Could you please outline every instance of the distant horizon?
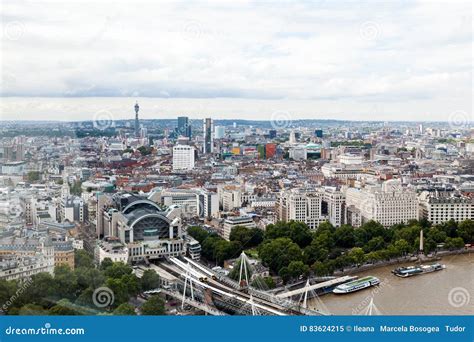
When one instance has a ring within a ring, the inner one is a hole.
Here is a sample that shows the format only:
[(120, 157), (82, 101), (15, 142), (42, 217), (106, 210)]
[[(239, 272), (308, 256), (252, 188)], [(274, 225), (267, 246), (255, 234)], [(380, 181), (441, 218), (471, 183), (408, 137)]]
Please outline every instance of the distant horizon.
[[(339, 119), (293, 119), (288, 122), (309, 121), (345, 122), (374, 123), (386, 123), (384, 122), (393, 123), (449, 123), (449, 120), (439, 121), (402, 120), (361, 120)], [(20, 122), (24, 123), (28, 122), (59, 123), (71, 123), (92, 122), (95, 120), (79, 120), (75, 121), (57, 120), (48, 120), (40, 119), (36, 120), (22, 119), (10, 120), (12, 119), (4, 119), (0, 118), (0, 122)], [(231, 119), (221, 119), (213, 117), (209, 117), (215, 121), (225, 121), (234, 122), (238, 121), (253, 122), (271, 122), (274, 120), (268, 119), (260, 119), (260, 120), (229, 118)], [(177, 120), (178, 117), (174, 118), (140, 118), (139, 121), (168, 121)], [(128, 119), (117, 119), (112, 120), (113, 122), (126, 121), (134, 122), (133, 117)], [(197, 121), (206, 119), (204, 118), (189, 118), (189, 120)], [(467, 123), (474, 123), (474, 120)]]
[(358, 102), (358, 107), (351, 101), (328, 101), (272, 99), (200, 98), (173, 98), (137, 97), (0, 97), (0, 121), (37, 121), (72, 122), (93, 121), (98, 117), (105, 115), (109, 121), (130, 120), (134, 118), (133, 106), (137, 100), (140, 106), (139, 119), (149, 120), (158, 119), (170, 120), (175, 119), (179, 116), (186, 116), (193, 120), (198, 120), (208, 117), (219, 120), (280, 121), (318, 120), (326, 120), (364, 122), (446, 122), (459, 121), (467, 123), (474, 122), (474, 116), (462, 108), (453, 106), (454, 110), (445, 112), (440, 108), (436, 110), (426, 103), (423, 111), (423, 106), (412, 104), (419, 109), (410, 111), (410, 103), (405, 104), (406, 109), (399, 112), (389, 102), (385, 103), (365, 101)]
[(93, 6), (82, 6), (78, 3), (5, 1), (2, 7), (3, 18), (0, 120), (41, 119), (64, 121), (92, 120), (106, 110), (115, 119), (132, 118), (135, 99), (140, 100), (142, 118), (172, 118), (185, 114), (191, 118), (211, 117), (273, 120), (274, 116), (285, 119), (327, 119), (366, 121), (433, 121), (472, 122), (472, 1), (454, 1), (447, 4), (430, 1), (331, 1), (218, 2), (202, 1), (157, 3), (146, 0), (137, 0), (131, 7), (121, 2), (95, 2)]

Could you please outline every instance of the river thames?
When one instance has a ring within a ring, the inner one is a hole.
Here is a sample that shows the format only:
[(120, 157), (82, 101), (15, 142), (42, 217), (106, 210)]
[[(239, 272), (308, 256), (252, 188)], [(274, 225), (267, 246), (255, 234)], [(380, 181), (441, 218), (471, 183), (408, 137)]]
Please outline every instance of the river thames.
[[(376, 308), (382, 315), (474, 315), (474, 253), (469, 254), (445, 256), (438, 262), (447, 266), (445, 270), (407, 278), (397, 277), (390, 272), (397, 267), (411, 264), (391, 265), (355, 274), (360, 277), (370, 275), (378, 277), (382, 281), (380, 285), (349, 294), (338, 295), (328, 294), (308, 302), (309, 308), (317, 308), (335, 315), (363, 315), (372, 298)], [(425, 262), (430, 264), (435, 262)]]

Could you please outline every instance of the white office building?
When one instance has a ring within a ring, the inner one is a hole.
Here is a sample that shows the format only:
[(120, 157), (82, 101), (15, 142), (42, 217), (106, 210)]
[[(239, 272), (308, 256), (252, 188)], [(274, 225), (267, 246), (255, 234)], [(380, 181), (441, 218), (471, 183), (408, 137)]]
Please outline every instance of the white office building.
[[(346, 190), (346, 203), (348, 207), (356, 208), (360, 213), (360, 220), (362, 224), (368, 221), (373, 220), (379, 222), (385, 227), (389, 227), (393, 225), (406, 222), (413, 219), (418, 219), (418, 202), (417, 195), (414, 189), (402, 187), (399, 181), (395, 180), (390, 180), (382, 184), (382, 186), (376, 186), (362, 189), (350, 188)], [(352, 210), (353, 214), (356, 211)]]
[(160, 200), (162, 204), (169, 207), (173, 205), (180, 207), (183, 217), (187, 218), (196, 217), (206, 218), (217, 217), (219, 210), (218, 194), (202, 189), (164, 189), (160, 195)]
[(344, 195), (336, 189), (331, 187), (312, 189), (299, 188), (281, 192), (277, 207), (278, 219), (284, 221), (298, 221), (306, 223), (310, 229), (315, 229), (323, 222), (328, 221), (335, 227), (341, 226), (344, 222), (344, 210), (345, 204)]
[(436, 225), (452, 220), (459, 222), (469, 219), (474, 220), (474, 198), (470, 198), (459, 193), (455, 192), (433, 192), (423, 191), (419, 197), (419, 208), (420, 218), (425, 218), (433, 224)]
[(229, 240), (232, 229), (238, 226), (242, 226), (248, 228), (256, 228), (257, 226), (253, 219), (249, 216), (237, 216), (233, 217), (229, 217), (225, 219), (222, 233), (225, 240)]
[(177, 171), (190, 170), (194, 169), (195, 161), (195, 150), (193, 146), (187, 145), (177, 145), (173, 147), (173, 170)]

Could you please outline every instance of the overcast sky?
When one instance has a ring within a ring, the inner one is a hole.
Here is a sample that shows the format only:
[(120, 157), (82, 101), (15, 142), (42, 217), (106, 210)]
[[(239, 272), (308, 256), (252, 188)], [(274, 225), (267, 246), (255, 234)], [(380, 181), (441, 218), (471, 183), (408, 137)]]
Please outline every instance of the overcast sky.
[(472, 121), (472, 1), (301, 1), (189, 1), (178, 3), (159, 1), (40, 1), (2, 0), (2, 47), (1, 119), (44, 119), (91, 120), (98, 111), (108, 111), (117, 119), (132, 117), (135, 99), (141, 103), (141, 116), (145, 118), (172, 118), (181, 113), (194, 117), (270, 119), (275, 112), (295, 118), (317, 118), (401, 120), (447, 120), (452, 113), (462, 113)]

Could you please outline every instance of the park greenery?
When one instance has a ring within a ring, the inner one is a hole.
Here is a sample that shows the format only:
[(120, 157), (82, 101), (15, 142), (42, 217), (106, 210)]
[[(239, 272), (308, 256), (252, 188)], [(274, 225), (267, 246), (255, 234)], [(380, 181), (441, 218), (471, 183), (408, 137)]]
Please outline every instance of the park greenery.
[(442, 249), (449, 250), (462, 249), (466, 243), (474, 243), (474, 221), (468, 220), (458, 223), (453, 220), (433, 227), (427, 220), (412, 220), (405, 224), (399, 224), (386, 228), (374, 221), (370, 221), (357, 228), (347, 225), (336, 228), (327, 222), (321, 223), (317, 230), (312, 231), (303, 222), (278, 222), (267, 226), (264, 232), (256, 228), (235, 227), (232, 231), (228, 242), (216, 234), (197, 227), (190, 227), (187, 232), (202, 244), (202, 256), (207, 260), (222, 264), (225, 260), (238, 257), (242, 250), (256, 248), (259, 258), (265, 266), (269, 267), (272, 274), (280, 276), (284, 282), (311, 274), (318, 276), (332, 275), (336, 271), (342, 271), (347, 268), (360, 266), (367, 263), (375, 263), (408, 256), (418, 252), (420, 241), (420, 229), (424, 234), (424, 253), (431, 253)]
[(256, 228), (251, 228), (251, 229), (239, 226), (234, 228), (231, 232), (230, 237), (230, 241), (228, 241), (219, 236), (214, 232), (209, 232), (199, 227), (194, 226), (187, 229), (188, 234), (200, 242), (202, 250), (202, 256), (209, 261), (213, 261), (220, 265), (226, 260), (238, 257), (243, 250), (257, 246), (263, 241), (263, 230)]
[[(154, 270), (146, 270), (141, 278), (136, 277), (131, 266), (118, 262), (113, 262), (109, 259), (104, 259), (100, 266), (96, 267), (91, 256), (82, 249), (75, 252), (75, 270), (66, 265), (56, 266), (53, 275), (44, 272), (33, 275), (26, 283), (15, 281), (0, 280), (0, 303), (5, 303), (2, 308), (4, 313), (10, 315), (94, 315), (98, 314), (113, 315), (135, 315), (135, 307), (129, 303), (129, 299), (135, 297), (141, 292), (157, 288), (159, 284), (159, 276)], [(94, 291), (101, 287), (107, 287), (113, 292), (113, 302), (103, 308), (94, 304)], [(141, 315), (164, 315), (164, 301), (159, 297), (146, 302), (147, 306), (142, 306)]]

